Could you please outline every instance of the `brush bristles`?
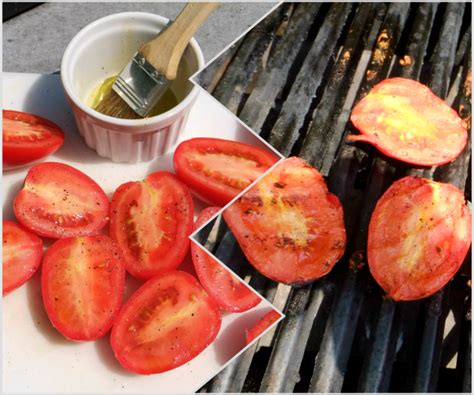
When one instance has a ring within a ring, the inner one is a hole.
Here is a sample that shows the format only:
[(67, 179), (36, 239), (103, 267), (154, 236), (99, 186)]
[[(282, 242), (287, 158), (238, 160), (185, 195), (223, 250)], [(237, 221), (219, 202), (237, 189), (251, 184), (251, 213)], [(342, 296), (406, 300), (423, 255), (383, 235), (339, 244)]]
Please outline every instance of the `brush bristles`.
[(114, 90), (110, 90), (104, 97), (100, 102), (97, 107), (93, 108), (97, 111), (103, 114), (113, 117), (125, 119), (138, 119), (143, 118), (135, 112), (131, 108)]

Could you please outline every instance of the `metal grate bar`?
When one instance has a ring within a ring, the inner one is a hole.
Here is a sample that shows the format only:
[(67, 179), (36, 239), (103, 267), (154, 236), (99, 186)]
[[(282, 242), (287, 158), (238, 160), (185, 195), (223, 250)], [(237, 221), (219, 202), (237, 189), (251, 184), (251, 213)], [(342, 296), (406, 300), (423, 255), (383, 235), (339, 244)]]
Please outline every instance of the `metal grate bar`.
[(246, 90), (258, 68), (263, 54), (267, 49), (274, 37), (274, 32), (282, 22), (289, 6), (280, 6), (245, 36), (238, 50), (229, 65), (226, 72), (220, 80), (212, 94), (220, 102), (233, 112), (236, 112)]
[(257, 344), (254, 344), (235, 360), (213, 379), (209, 388), (209, 392), (214, 393), (222, 393), (226, 392), (237, 393), (241, 392), (255, 353), (257, 348)]
[(448, 92), (451, 74), (453, 69), (458, 41), (460, 33), (465, 5), (464, 3), (448, 3), (443, 23), (441, 30), (440, 37), (432, 57), (430, 60), (431, 66), (431, 77), (429, 83), (432, 90), (440, 97), (446, 97)]
[(289, 21), (288, 27), (283, 38), (276, 46), (258, 80), (255, 87), (250, 94), (239, 115), (241, 120), (252, 127), (256, 132), (260, 131), (271, 109), (271, 104), (275, 102), (278, 96), (283, 90), (288, 78), (291, 67), (302, 47), (308, 33), (308, 27), (316, 17), (321, 7), (321, 3), (309, 3), (305, 4), (298, 4), (294, 12)]
[(329, 11), (299, 72), (284, 103), (278, 119), (276, 123), (270, 132), (269, 141), (279, 152), (286, 156), (290, 154), (292, 148), (298, 137), (299, 131), (303, 124), (317, 90), (321, 83), (324, 72), (332, 57), (336, 46), (337, 41), (341, 33), (352, 6), (350, 3), (334, 3)]
[[(307, 160), (319, 170), (325, 161), (332, 163), (335, 152), (330, 156), (325, 154), (328, 146), (335, 143), (339, 145), (341, 137), (340, 133), (335, 133), (334, 129), (335, 121), (340, 115), (348, 93), (351, 86), (350, 82), (353, 78), (362, 55), (366, 43), (372, 41), (379, 27), (378, 20), (375, 16), (377, 10), (384, 16), (385, 7), (369, 3), (365, 3), (358, 6), (355, 16), (343, 45), (341, 52), (332, 72), (319, 104), (316, 109), (312, 118), (312, 125), (303, 142), (299, 155)], [(370, 33), (376, 29), (375, 33)]]
[(395, 66), (394, 75), (398, 75), (405, 78), (419, 79), (429, 42), (430, 35), (433, 27), (434, 18), (438, 7), (438, 3), (425, 3), (419, 5), (410, 35), (409, 42), (400, 63), (400, 62)]
[(313, 286), (307, 286), (293, 289), (286, 309), (285, 308), (286, 317), (282, 324), (277, 338), (260, 388), (260, 392), (270, 393), (277, 392), (293, 392), (295, 384), (300, 380), (299, 372), (301, 364), (314, 321), (324, 303), (331, 299), (334, 293), (334, 284), (324, 280), (315, 283)]

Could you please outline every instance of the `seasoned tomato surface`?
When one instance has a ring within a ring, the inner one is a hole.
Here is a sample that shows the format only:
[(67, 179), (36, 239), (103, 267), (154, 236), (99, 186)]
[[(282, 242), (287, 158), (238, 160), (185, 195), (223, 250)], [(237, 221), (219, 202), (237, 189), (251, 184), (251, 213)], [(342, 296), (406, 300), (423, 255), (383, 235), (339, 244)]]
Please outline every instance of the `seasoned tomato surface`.
[(24, 284), (36, 271), (40, 265), (43, 251), (42, 244), (42, 240), (37, 236), (19, 224), (12, 221), (4, 220), (2, 224), (2, 291), (4, 295)]
[[(233, 312), (243, 312), (257, 305), (261, 300), (259, 296), (244, 285), (239, 279), (220, 264), (216, 259), (212, 257), (200, 247), (192, 241), (191, 248), (192, 258), (195, 270), (199, 280), (203, 287), (207, 292), (215, 301), (222, 310)], [(196, 221), (195, 227), (196, 229), (203, 225), (221, 209), (217, 207), (210, 207), (203, 210)]]
[(64, 141), (64, 133), (57, 125), (46, 119), (39, 116), (23, 112), (10, 110), (3, 110), (2, 132), (3, 164), (3, 169), (10, 169), (26, 165), (39, 160), (53, 153), (61, 147)]
[(27, 174), (23, 187), (16, 197), (14, 203), (14, 212), (19, 222), (27, 228), (41, 236), (56, 238), (70, 237), (95, 234), (106, 225), (108, 218), (109, 201), (103, 190), (90, 177), (78, 170), (66, 164), (51, 162), (44, 162), (32, 167)]
[(469, 249), (471, 241), (471, 215), (465, 203), (464, 195), (459, 189), (452, 185), (415, 177), (405, 177), (392, 185), (379, 200), (370, 220), (368, 243), (368, 261), (370, 270), (373, 276), (389, 297), (395, 300), (414, 300), (426, 297), (441, 289), (453, 276), (460, 267)]
[(111, 327), (122, 302), (125, 279), (125, 269), (121, 252), (118, 247), (108, 236), (102, 235), (62, 239), (57, 241), (48, 249), (43, 260), (42, 273), (42, 295), (46, 311), (53, 326), (67, 338), (73, 340), (94, 340), (104, 335)]
[(161, 373), (178, 367), (189, 361), (202, 352), (216, 337), (221, 325), (221, 319), (219, 311), (212, 300), (192, 275), (179, 271), (172, 271), (149, 280), (131, 296), (121, 310), (118, 318), (112, 330), (111, 339), (111, 344), (116, 357), (123, 367), (136, 373), (145, 374)]
[(318, 171), (299, 158), (293, 157), (283, 161), (233, 204), (224, 210), (224, 218), (240, 245), (250, 263), (264, 275), (276, 281), (291, 284), (304, 284), (321, 277), (328, 273), (344, 252), (346, 240), (342, 206), (336, 196), (330, 193), (323, 178)]
[(185, 257), (189, 247), (189, 236), (192, 231), (194, 209), (191, 195), (187, 187), (172, 174), (167, 172), (156, 172), (148, 176), (145, 180), (138, 182), (131, 182), (121, 185), (115, 192), (112, 198), (110, 220), (110, 235), (118, 244), (124, 253), (127, 270), (134, 276), (141, 279), (148, 279), (155, 275), (164, 273), (170, 270), (176, 269)]
[(211, 138), (195, 138), (183, 142), (179, 145), (174, 154), (174, 166), (177, 175), (201, 200), (219, 206), (224, 206), (254, 181), (276, 162), (279, 158), (265, 150), (253, 146), (238, 142), (227, 140)]
[(362, 135), (350, 135), (349, 140), (360, 141), (365, 141), (374, 145), (384, 154), (404, 162), (416, 165), (428, 166), (439, 165), (452, 161), (461, 153), (467, 142), (467, 130), (458, 114), (428, 88), (417, 81), (401, 78), (386, 79), (375, 86), (355, 107), (351, 115), (351, 120)]
[(282, 317), (276, 310), (272, 310), (267, 313), (251, 328), (246, 332), (246, 338), (247, 344), (251, 343), (255, 339), (262, 333), (267, 329), (274, 323)]

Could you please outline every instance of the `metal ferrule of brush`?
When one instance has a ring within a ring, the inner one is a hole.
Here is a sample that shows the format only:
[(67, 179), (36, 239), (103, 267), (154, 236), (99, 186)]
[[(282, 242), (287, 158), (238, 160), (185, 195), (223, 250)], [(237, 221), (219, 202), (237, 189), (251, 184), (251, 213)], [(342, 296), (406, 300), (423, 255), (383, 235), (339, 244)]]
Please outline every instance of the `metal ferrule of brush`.
[(137, 52), (129, 63), (124, 68), (113, 85), (113, 89), (136, 113), (142, 117), (146, 117), (155, 105), (171, 82), (151, 65), (141, 54)]

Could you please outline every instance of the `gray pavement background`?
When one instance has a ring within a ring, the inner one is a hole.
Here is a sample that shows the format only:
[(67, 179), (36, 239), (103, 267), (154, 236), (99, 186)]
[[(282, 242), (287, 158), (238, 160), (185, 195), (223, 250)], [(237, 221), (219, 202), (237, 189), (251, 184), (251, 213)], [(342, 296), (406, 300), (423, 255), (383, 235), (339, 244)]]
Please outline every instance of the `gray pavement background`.
[[(14, 72), (49, 73), (59, 70), (62, 55), (68, 43), (77, 32), (86, 25), (98, 18), (118, 12), (131, 11), (151, 12), (170, 18), (175, 18), (185, 3), (154, 2), (138, 3), (61, 3), (46, 3), (4, 23), (3, 28), (3, 71)], [(223, 3), (208, 19), (195, 36), (203, 51), (206, 62), (210, 60), (277, 4), (272, 2), (260, 3), (242, 3)]]

